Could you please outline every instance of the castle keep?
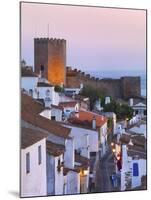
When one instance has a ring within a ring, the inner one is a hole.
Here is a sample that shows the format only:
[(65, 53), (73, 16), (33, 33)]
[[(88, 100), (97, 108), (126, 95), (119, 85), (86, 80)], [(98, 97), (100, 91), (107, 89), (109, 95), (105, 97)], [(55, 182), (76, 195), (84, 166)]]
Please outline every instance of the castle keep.
[(67, 87), (72, 88), (79, 88), (81, 83), (86, 86), (90, 86), (93, 88), (97, 89), (103, 93), (104, 95), (111, 96), (114, 98), (117, 98), (128, 99), (132, 97), (141, 97), (140, 77), (122, 77), (119, 79), (113, 79), (107, 78), (101, 79), (93, 77), (90, 76), (90, 74), (86, 74), (77, 69), (73, 69), (70, 67), (66, 67), (66, 40), (62, 39), (36, 38), (34, 40), (34, 53), (35, 71), (38, 75), (41, 72), (46, 79), (48, 79), (49, 82), (54, 85), (59, 85), (64, 84), (66, 88)]
[(50, 38), (52, 39), (46, 38), (35, 38), (34, 41), (34, 57), (35, 71), (38, 75), (41, 72), (46, 79), (48, 79), (49, 82), (55, 85), (65, 84), (66, 82), (66, 40), (62, 39), (56, 39)]

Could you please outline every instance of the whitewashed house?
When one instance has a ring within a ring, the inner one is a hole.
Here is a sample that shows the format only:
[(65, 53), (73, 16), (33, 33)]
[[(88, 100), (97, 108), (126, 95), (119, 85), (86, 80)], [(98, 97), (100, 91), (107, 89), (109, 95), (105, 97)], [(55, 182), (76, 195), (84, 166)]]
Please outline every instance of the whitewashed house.
[(31, 67), (30, 68), (28, 67), (22, 67), (21, 70), (21, 89), (24, 91), (26, 91), (26, 93), (33, 97), (34, 95), (35, 89), (37, 85), (38, 79), (38, 75), (36, 75), (33, 71)]
[(63, 119), (63, 108), (61, 106), (57, 106), (52, 104), (51, 107), (51, 120), (60, 121), (60, 123)]
[[(76, 169), (74, 164), (75, 160), (74, 140), (72, 136), (70, 136), (71, 129), (62, 126), (58, 123), (44, 117), (39, 114), (41, 110), (39, 102), (38, 102), (34, 100), (30, 97), (24, 94), (22, 98), (22, 123), (21, 123), (23, 128), (31, 129), (36, 132), (39, 131), (45, 134), (49, 134), (46, 141), (46, 148), (49, 149), (49, 153), (53, 148), (56, 154), (58, 152), (57, 147), (64, 146), (64, 158), (62, 154), (56, 155), (57, 154), (51, 155), (53, 154), (48, 153), (46, 157), (47, 165), (47, 194), (50, 195), (67, 194), (71, 194), (80, 193), (79, 176), (80, 171)], [(65, 177), (63, 169), (67, 168), (68, 172)], [(31, 188), (30, 193), (34, 193), (36, 197), (38, 192), (36, 194)], [(23, 179), (27, 185), (28, 185), (28, 181), (27, 179)], [(71, 192), (70, 188), (72, 188)], [(60, 168), (57, 167), (60, 166)], [(24, 195), (25, 197), (25, 192)]]
[(21, 139), (21, 192), (21, 197), (38, 196), (46, 196), (47, 194), (47, 185), (46, 166), (46, 139), (47, 135), (39, 133), (38, 131), (35, 135), (35, 133), (31, 133), (33, 132), (33, 130), (24, 128), (23, 130), (22, 128)]
[(37, 85), (36, 89), (38, 93), (38, 98), (40, 99), (42, 99), (46, 100), (44, 99), (49, 98), (51, 102), (51, 104), (58, 105), (59, 101), (59, 95), (58, 93), (54, 91), (54, 85), (53, 87), (50, 83), (46, 82), (38, 82)]
[(81, 125), (82, 126), (75, 126), (73, 120), (73, 124), (71, 121), (71, 123), (66, 125), (66, 124), (63, 126), (70, 128), (71, 130), (71, 131), (70, 135), (74, 137), (74, 142), (75, 148), (81, 155), (85, 157), (90, 158), (90, 154), (93, 153), (97, 153), (99, 149), (99, 145), (98, 140), (99, 140), (98, 136), (98, 132), (95, 130), (87, 128), (86, 127)]
[(67, 119), (69, 117), (71, 113), (75, 113), (79, 112), (79, 103), (76, 101), (71, 101), (69, 102), (61, 102), (60, 101), (59, 106), (63, 108), (64, 115)]
[(144, 99), (135, 99), (131, 98), (129, 101), (130, 108), (131, 106), (134, 111), (134, 116), (137, 115), (139, 115), (142, 119), (145, 115), (146, 117), (147, 111), (146, 112), (147, 109), (146, 104), (146, 100)]
[(88, 111), (84, 111), (80, 110), (79, 112), (71, 116), (70, 121), (71, 122), (78, 125), (78, 124), (81, 125), (82, 123), (82, 127), (84, 126), (89, 129), (96, 131), (97, 131), (98, 135), (98, 142), (100, 154), (100, 157), (104, 156), (106, 152), (108, 147), (107, 144), (107, 118), (102, 115), (97, 114), (93, 112)]
[(25, 128), (22, 128), (21, 149), (21, 197), (36, 196), (41, 196), (54, 195), (63, 194), (63, 185), (64, 181), (63, 172), (63, 155), (65, 148), (63, 145), (56, 144), (49, 141), (48, 137), (50, 135), (39, 131), (27, 128), (23, 127)]
[(146, 147), (145, 149), (146, 144), (146, 140), (144, 136), (133, 136), (125, 134), (120, 138), (121, 144), (122, 167), (121, 172), (121, 190), (131, 190), (137, 187), (140, 187), (142, 183), (141, 181), (143, 176), (146, 176)]

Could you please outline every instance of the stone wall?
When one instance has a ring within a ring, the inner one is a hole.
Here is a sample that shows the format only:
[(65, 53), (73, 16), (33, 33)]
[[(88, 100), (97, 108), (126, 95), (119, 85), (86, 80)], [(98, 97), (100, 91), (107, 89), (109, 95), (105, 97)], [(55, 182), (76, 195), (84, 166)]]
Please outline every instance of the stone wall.
[(67, 67), (66, 82), (66, 86), (69, 87), (80, 87), (81, 82), (82, 83), (86, 86), (90, 86), (93, 88), (97, 89), (103, 93), (104, 95), (108, 95), (113, 97), (114, 98), (122, 98), (127, 99), (131, 97), (136, 97), (140, 96), (141, 93), (140, 88), (140, 77), (121, 77), (120, 79), (116, 79), (106, 78), (101, 79), (93, 77), (90, 76), (90, 74), (86, 74), (76, 69), (72, 69), (71, 67)]

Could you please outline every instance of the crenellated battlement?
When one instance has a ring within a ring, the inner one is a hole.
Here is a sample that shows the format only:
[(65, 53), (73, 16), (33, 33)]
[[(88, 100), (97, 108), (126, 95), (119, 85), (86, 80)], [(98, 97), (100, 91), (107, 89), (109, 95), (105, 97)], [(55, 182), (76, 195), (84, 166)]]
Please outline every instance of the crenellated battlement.
[(49, 44), (56, 45), (54, 46), (60, 45), (62, 45), (66, 44), (66, 40), (64, 39), (50, 38), (34, 38), (34, 42), (40, 44), (44, 43)]
[(70, 87), (79, 87), (81, 83), (88, 86), (94, 87), (94, 88), (99, 90), (107, 95), (111, 96), (115, 98), (122, 98), (126, 99), (133, 96), (140, 96), (140, 77), (122, 77), (118, 79), (106, 78), (98, 78), (91, 76), (91, 75), (81, 71), (76, 68), (72, 69), (72, 67), (68, 67), (66, 68), (67, 86)]

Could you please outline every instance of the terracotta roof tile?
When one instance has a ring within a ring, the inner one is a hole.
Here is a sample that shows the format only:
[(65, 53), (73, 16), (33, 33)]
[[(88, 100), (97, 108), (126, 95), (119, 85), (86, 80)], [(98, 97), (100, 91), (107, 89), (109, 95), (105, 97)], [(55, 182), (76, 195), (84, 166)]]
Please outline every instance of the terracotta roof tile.
[(24, 149), (34, 144), (43, 139), (48, 137), (49, 134), (48, 134), (35, 130), (23, 127), (22, 126), (21, 133), (21, 148)]
[(56, 109), (63, 110), (63, 107), (58, 105), (55, 105), (51, 104), (51, 107)]
[(133, 135), (122, 134), (121, 138), (120, 136), (120, 140), (123, 144), (124, 143), (128, 144), (130, 141), (131, 138), (132, 143), (137, 146), (142, 146), (143, 148), (146, 142), (146, 138), (143, 136), (139, 135), (135, 135), (131, 136)]
[(70, 118), (69, 121), (72, 123), (76, 123), (81, 124), (81, 123), (87, 126), (88, 126), (92, 127), (92, 121), (95, 117), (96, 120), (96, 124), (97, 128), (102, 126), (107, 122), (107, 118), (101, 115), (99, 115), (95, 113), (88, 111), (82, 111), (80, 110), (78, 114), (78, 118), (76, 115)]
[(60, 101), (59, 106), (64, 107), (75, 107), (78, 102), (76, 101), (72, 101), (68, 102), (61, 102)]
[(43, 106), (38, 102), (31, 97), (24, 94), (22, 94), (21, 112), (21, 115), (22, 119), (36, 126), (48, 131), (49, 132), (56, 135), (61, 137), (66, 138), (68, 137), (71, 130), (72, 129), (68, 128), (62, 126), (58, 123), (54, 121), (51, 121), (51, 120), (39, 115), (39, 113), (43, 110)]
[(51, 133), (52, 134), (59, 136), (59, 137), (68, 138), (68, 137), (70, 133), (71, 129), (69, 128), (64, 127), (53, 121), (51, 121), (51, 120), (37, 114), (27, 113), (29, 112), (23, 111), (22, 112), (21, 116), (23, 120), (27, 122), (32, 124), (33, 125), (43, 129)]
[(44, 109), (43, 104), (38, 101), (37, 101), (31, 97), (27, 95), (22, 93), (21, 98), (21, 110), (25, 110), (24, 111), (36, 114), (38, 114)]

